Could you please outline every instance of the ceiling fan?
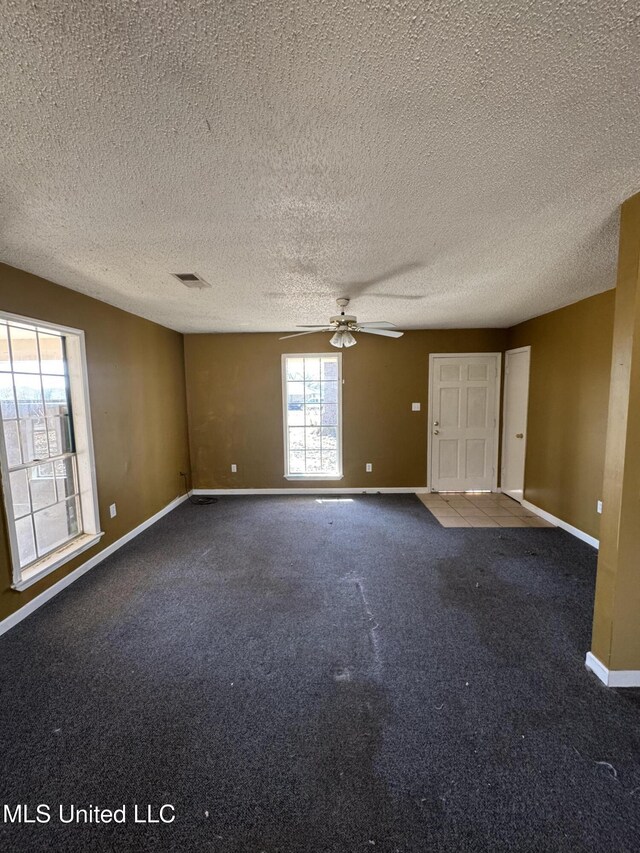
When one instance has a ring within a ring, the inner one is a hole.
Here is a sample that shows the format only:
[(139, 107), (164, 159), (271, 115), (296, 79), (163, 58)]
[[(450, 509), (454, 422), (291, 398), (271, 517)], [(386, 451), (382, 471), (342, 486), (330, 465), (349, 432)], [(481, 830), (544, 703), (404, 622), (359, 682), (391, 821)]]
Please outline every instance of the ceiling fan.
[(280, 340), (315, 333), (321, 331), (334, 332), (329, 342), (336, 348), (349, 347), (354, 345), (358, 342), (352, 333), (361, 332), (395, 338), (401, 337), (404, 333), (400, 331), (395, 331), (393, 323), (382, 321), (359, 323), (354, 315), (346, 315), (344, 310), (348, 305), (350, 300), (346, 298), (338, 298), (336, 301), (341, 314), (330, 317), (328, 325), (301, 325), (297, 327), (308, 330), (280, 337)]

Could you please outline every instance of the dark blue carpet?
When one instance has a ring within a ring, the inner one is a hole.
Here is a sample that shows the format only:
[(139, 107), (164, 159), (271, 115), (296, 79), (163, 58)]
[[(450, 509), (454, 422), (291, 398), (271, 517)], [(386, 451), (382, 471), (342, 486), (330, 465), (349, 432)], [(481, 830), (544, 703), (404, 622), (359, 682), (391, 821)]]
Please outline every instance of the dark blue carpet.
[[(225, 498), (210, 508), (183, 505), (0, 639), (0, 803), (50, 804), (53, 818), (48, 824), (0, 826), (0, 848), (9, 851), (207, 851), (243, 853), (328, 853), (332, 851), (516, 851), (619, 852), (640, 850), (640, 692), (606, 690), (583, 666), (589, 648), (596, 552), (563, 532), (544, 529), (443, 529), (414, 496), (360, 496), (351, 501), (319, 503), (312, 497)], [(113, 808), (126, 804), (128, 823), (121, 825), (63, 825), (57, 820), (59, 804)], [(175, 805), (176, 821), (165, 826), (132, 823), (135, 805)]]

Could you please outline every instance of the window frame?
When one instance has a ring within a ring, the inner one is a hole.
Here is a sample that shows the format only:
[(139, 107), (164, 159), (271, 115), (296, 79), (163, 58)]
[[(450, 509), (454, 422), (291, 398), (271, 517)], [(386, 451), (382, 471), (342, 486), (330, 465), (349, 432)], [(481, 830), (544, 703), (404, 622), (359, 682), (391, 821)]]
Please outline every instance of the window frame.
[(96, 544), (104, 534), (100, 529), (100, 525), (94, 450), (91, 423), (89, 388), (84, 331), (70, 327), (0, 310), (0, 319), (8, 323), (16, 323), (32, 327), (45, 333), (53, 333), (64, 338), (66, 363), (71, 403), (71, 418), (75, 441), (75, 452), (82, 525), (82, 533), (22, 569), (20, 561), (10, 482), (10, 472), (4, 438), (4, 423), (0, 417), (0, 473), (2, 482), (3, 502), (11, 554), (13, 590), (22, 591)]
[[(284, 479), (294, 481), (337, 481), (343, 479), (344, 475), (343, 460), (343, 421), (342, 400), (343, 396), (342, 357), (342, 352), (309, 352), (307, 353), (283, 353), (281, 357), (281, 374), (283, 421), (284, 463)], [(338, 388), (338, 431), (338, 474), (325, 474), (289, 473), (289, 446), (286, 366), (288, 358), (328, 358), (326, 357), (337, 358), (338, 370), (337, 384)]]

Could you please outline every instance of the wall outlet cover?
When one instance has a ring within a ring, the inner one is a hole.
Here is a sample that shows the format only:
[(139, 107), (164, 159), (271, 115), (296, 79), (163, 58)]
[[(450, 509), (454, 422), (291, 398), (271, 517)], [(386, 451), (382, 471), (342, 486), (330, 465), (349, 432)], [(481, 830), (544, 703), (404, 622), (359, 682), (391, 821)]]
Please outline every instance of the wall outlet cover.
[(372, 472), (372, 463), (366, 463), (366, 472)]
[(412, 411), (420, 411), (421, 409), (421, 403), (419, 402), (412, 402)]
[(233, 473), (237, 473), (237, 465), (235, 464), (231, 464), (231, 472)]

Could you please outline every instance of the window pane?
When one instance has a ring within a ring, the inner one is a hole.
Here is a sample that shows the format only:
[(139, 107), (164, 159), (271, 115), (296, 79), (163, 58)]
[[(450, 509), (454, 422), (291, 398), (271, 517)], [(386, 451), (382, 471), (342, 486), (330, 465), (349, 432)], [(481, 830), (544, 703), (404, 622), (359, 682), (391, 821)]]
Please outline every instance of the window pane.
[(306, 473), (321, 473), (322, 469), (321, 462), (321, 455), (319, 451), (308, 451), (306, 454)]
[(321, 405), (306, 405), (305, 408), (305, 422), (307, 426), (315, 426), (321, 423)]
[(304, 449), (305, 443), (305, 431), (304, 427), (289, 427), (289, 446), (291, 450)]
[(338, 457), (337, 450), (328, 450), (330, 451), (323, 450), (322, 454), (323, 470), (327, 472), (338, 472)]
[(289, 381), (302, 381), (304, 378), (304, 360), (301, 358), (286, 358), (286, 379)]
[(320, 358), (304, 358), (304, 372), (305, 380), (320, 380)]
[(35, 525), (38, 553), (42, 555), (47, 553), (77, 535), (79, 531), (79, 521), (76, 503), (76, 499), (72, 498), (71, 500), (56, 504), (33, 515)]
[(66, 503), (68, 527), (72, 536), (79, 535), (82, 531), (82, 517), (80, 499), (76, 496), (67, 500)]
[(48, 463), (29, 469), (29, 481), (31, 498), (34, 512), (45, 508), (55, 503), (57, 499), (55, 478), (54, 473), (53, 463)]
[(0, 324), (0, 371), (7, 371), (11, 370), (11, 367), (9, 354), (8, 333), (6, 324)]
[(68, 410), (67, 390), (65, 377), (61, 376), (51, 376), (43, 375), (42, 380), (44, 395), (44, 399), (47, 415), (62, 415), (67, 414)]
[(67, 457), (54, 463), (56, 477), (58, 500), (62, 500), (77, 493), (78, 490), (77, 486), (76, 463), (75, 457)]
[(39, 375), (34, 376), (22, 374), (14, 374), (14, 380), (16, 393), (16, 397), (18, 402), (18, 414), (20, 418), (31, 417), (44, 417), (44, 408), (42, 396), (41, 379)]
[(305, 405), (316, 405), (320, 403), (320, 382), (307, 381), (305, 384)]
[(322, 380), (338, 380), (338, 364), (336, 358), (327, 359), (322, 358)]
[(304, 382), (287, 382), (287, 407), (289, 411), (293, 411), (302, 410), (304, 403)]
[(338, 397), (338, 386), (336, 382), (331, 381), (322, 383), (321, 396), (321, 403), (337, 403)]
[(337, 427), (323, 427), (321, 431), (322, 441), (322, 447), (323, 451), (337, 448)]
[(291, 451), (289, 459), (289, 469), (291, 474), (300, 473), (304, 473), (305, 457), (304, 451)]
[(323, 425), (337, 425), (338, 421), (338, 406), (334, 404), (327, 405), (322, 405), (322, 415), (321, 417)]
[(0, 373), (0, 403), (2, 418), (7, 419), (16, 418), (16, 409), (14, 395), (13, 381), (11, 375), (6, 373)]
[(305, 417), (304, 408), (299, 410), (288, 411), (287, 416), (287, 421), (290, 426), (304, 426), (305, 421)]
[(22, 463), (18, 430), (18, 421), (5, 421), (3, 425), (5, 446), (9, 468), (17, 466)]
[(47, 418), (49, 446), (49, 452), (52, 457), (64, 454), (74, 450), (71, 438), (71, 431), (70, 416), (61, 417)]
[(39, 362), (37, 340), (37, 336), (35, 330), (9, 326), (9, 331), (11, 343), (11, 348), (13, 360), (13, 370), (18, 372), (35, 373), (39, 373)]
[(22, 449), (22, 456), (24, 464), (42, 459), (47, 459), (49, 455), (47, 436), (46, 422), (44, 419), (20, 420), (20, 438)]
[(321, 442), (320, 429), (316, 427), (311, 428), (306, 428), (306, 448), (309, 450), (319, 450), (321, 447)]
[(34, 539), (32, 521), (32, 516), (29, 515), (15, 522), (15, 528), (18, 545), (19, 557), (20, 565), (23, 566), (35, 560), (37, 556)]
[(62, 375), (65, 373), (64, 364), (62, 338), (56, 335), (39, 332), (38, 335), (40, 351), (41, 367), (42, 374), (57, 374)]
[(14, 518), (19, 518), (28, 514), (31, 510), (29, 499), (29, 492), (27, 472), (24, 468), (10, 473), (10, 481), (11, 495), (13, 504)]

